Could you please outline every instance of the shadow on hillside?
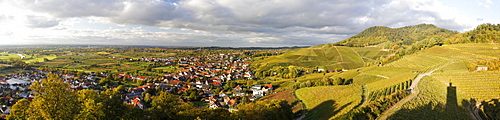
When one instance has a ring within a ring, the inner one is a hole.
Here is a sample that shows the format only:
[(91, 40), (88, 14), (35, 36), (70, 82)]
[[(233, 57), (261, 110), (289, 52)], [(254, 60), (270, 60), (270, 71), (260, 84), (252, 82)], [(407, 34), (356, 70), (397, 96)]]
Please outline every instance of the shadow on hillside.
[(492, 119), (496, 120), (500, 119), (500, 103), (499, 99), (494, 99), (487, 101), (483, 101), (482, 100), (481, 105), (484, 110), (484, 113), (479, 113), (483, 116), (480, 116), (484, 119)]
[[(387, 119), (396, 119), (394, 120), (401, 119), (410, 120), (433, 119), (447, 119), (451, 120), (472, 119), (472, 117), (468, 112), (467, 108), (463, 106), (458, 106), (457, 96), (456, 91), (456, 87), (451, 85), (451, 83), (450, 82), (450, 86), (447, 87), (447, 96), (446, 103), (444, 104), (439, 102), (431, 101), (426, 103), (425, 105), (417, 107), (410, 109), (402, 108), (404, 109), (399, 110)], [(462, 105), (468, 105), (472, 104), (470, 102), (466, 100), (462, 100)]]
[(314, 108), (307, 111), (306, 118), (303, 119), (310, 120), (324, 120), (329, 119), (337, 114), (343, 109), (353, 103), (351, 102), (340, 106), (333, 100), (329, 100), (320, 104)]

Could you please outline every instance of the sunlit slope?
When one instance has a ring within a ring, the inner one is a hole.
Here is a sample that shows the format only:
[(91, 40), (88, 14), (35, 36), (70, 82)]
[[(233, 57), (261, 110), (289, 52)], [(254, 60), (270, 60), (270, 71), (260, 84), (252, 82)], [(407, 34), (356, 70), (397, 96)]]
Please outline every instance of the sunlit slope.
[(297, 97), (304, 102), (308, 111), (309, 111), (305, 119), (315, 120), (319, 119), (323, 120), (328, 119), (332, 119), (349, 111), (359, 104), (361, 100), (360, 96), (362, 91), (360, 86), (352, 85), (345, 86), (329, 86), (313, 87), (298, 89), (296, 92)]
[(438, 80), (445, 84), (451, 83), (456, 86), (458, 91), (464, 92), (469, 97), (481, 100), (490, 99), (496, 99), (500, 98), (500, 74), (498, 70), (482, 71), (476, 71), (476, 66), (471, 65), (470, 63), (479, 61), (498, 60), (500, 57), (500, 51), (498, 48), (499, 44), (481, 43), (483, 44), (463, 44), (449, 45), (438, 47), (434, 47), (423, 52), (426, 53), (435, 55), (440, 56), (447, 57), (454, 60), (454, 64), (452, 64), (437, 71), (433, 74), (433, 78)]
[(371, 62), (382, 56), (385, 56), (389, 53), (386, 51), (382, 51), (382, 48), (378, 47), (371, 47), (367, 48), (359, 47), (332, 46), (331, 44), (326, 44), (322, 45), (314, 46), (313, 47), (294, 50), (281, 55), (275, 56), (270, 57), (262, 60), (257, 61), (252, 64), (259, 66), (267, 68), (271, 68), (274, 66), (288, 66), (292, 65), (305, 68), (318, 68), (328, 70), (351, 69), (359, 68), (364, 66), (365, 62)]

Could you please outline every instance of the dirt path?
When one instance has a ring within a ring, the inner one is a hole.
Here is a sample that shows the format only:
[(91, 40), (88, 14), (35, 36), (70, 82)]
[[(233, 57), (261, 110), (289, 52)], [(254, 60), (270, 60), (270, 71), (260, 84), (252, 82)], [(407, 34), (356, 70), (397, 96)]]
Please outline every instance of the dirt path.
[(389, 79), (389, 77), (381, 75), (374, 74), (370, 73), (368, 73), (361, 71), (357, 71), (360, 73), (364, 74), (373, 75), (379, 77), (386, 78), (384, 79)]
[(344, 61), (341, 54), (336, 46), (334, 46), (334, 47), (338, 53), (340, 57), (341, 61), (341, 62), (345, 62)]
[(366, 64), (363, 58), (365, 57), (363, 57), (357, 52), (352, 48), (351, 49), (352, 51), (356, 53), (358, 57), (362, 60), (363, 64)]
[(409, 101), (410, 100), (414, 98), (418, 95), (420, 91), (417, 86), (418, 86), (418, 84), (423, 77), (430, 75), (435, 71), (449, 65), (453, 63), (454, 62), (450, 62), (450, 63), (443, 65), (428, 72), (423, 74), (419, 74), (412, 83), (410, 89), (414, 89), (411, 92), (411, 94), (399, 101), (381, 114), (381, 116), (376, 119), (379, 120), (385, 120), (390, 116), (396, 111), (400, 109), (402, 105)]

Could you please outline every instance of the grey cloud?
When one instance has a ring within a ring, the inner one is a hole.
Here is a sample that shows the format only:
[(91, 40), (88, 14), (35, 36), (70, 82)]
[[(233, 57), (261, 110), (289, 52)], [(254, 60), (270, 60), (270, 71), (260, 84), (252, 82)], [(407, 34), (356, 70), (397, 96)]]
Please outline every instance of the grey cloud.
[(90, 16), (105, 17), (109, 17), (114, 16), (120, 13), (123, 9), (123, 0), (21, 0), (18, 6), (25, 7), (37, 12), (45, 12), (53, 15), (59, 17), (86, 17)]
[(36, 28), (47, 28), (56, 26), (60, 23), (58, 22), (60, 21), (51, 19), (41, 16), (27, 16), (26, 19), (26, 25), (27, 27)]
[(166, 2), (162, 1), (140, 0), (136, 0), (128, 2), (124, 3), (124, 8), (119, 15), (111, 18), (113, 22), (121, 24), (137, 24), (150, 25), (152, 26), (157, 24), (161, 21), (166, 21), (171, 20), (175, 18), (180, 18), (186, 12), (175, 3)]
[(169, 34), (149, 33), (142, 38), (126, 31), (115, 38), (96, 37), (107, 40), (130, 39), (140, 39), (139, 41), (148, 41), (152, 43), (179, 44), (187, 44), (183, 41), (194, 41), (201, 45), (222, 44), (278, 45), (309, 45), (336, 42), (346, 38), (372, 26), (380, 26), (399, 27), (424, 23), (436, 24), (437, 26), (452, 29), (464, 28), (452, 19), (443, 19), (437, 11), (421, 10), (423, 7), (436, 5), (432, 0), (413, 2), (409, 0), (293, 0), (183, 0), (176, 2), (157, 0), (46, 0), (42, 1), (28, 0), (23, 0), (26, 7), (38, 12), (48, 13), (54, 16), (63, 18), (96, 16), (104, 18), (112, 23), (124, 25), (146, 25), (172, 29), (185, 29), (205, 32), (194, 34)]

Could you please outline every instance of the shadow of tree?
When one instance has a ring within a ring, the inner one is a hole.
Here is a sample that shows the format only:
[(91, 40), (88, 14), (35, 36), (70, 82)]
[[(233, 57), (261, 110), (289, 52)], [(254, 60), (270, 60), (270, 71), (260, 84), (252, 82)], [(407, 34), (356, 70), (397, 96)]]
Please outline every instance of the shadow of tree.
[(334, 116), (338, 114), (341, 110), (353, 103), (351, 102), (340, 106), (333, 100), (329, 100), (320, 104), (314, 108), (309, 110), (308, 111), (305, 118), (303, 119), (310, 120), (325, 120), (329, 119)]
[(484, 111), (484, 113), (480, 114), (483, 119), (491, 119), (496, 120), (500, 119), (500, 104), (499, 99), (494, 99), (487, 101), (483, 101), (482, 100), (481, 105)]

